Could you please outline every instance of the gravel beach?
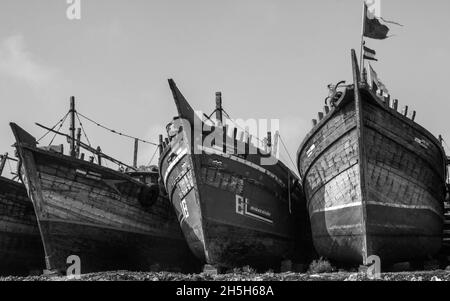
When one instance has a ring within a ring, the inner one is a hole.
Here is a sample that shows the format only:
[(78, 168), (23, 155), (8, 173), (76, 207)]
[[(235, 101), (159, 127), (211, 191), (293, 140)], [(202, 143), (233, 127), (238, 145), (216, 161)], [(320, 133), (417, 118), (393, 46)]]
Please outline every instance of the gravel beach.
[[(215, 275), (211, 275), (203, 273), (197, 274), (187, 274), (163, 272), (140, 272), (118, 271), (113, 271), (109, 272), (104, 272), (81, 275), (81, 279), (72, 279), (68, 277), (35, 276), (23, 277), (6, 277), (0, 278), (0, 281), (371, 281), (365, 273), (338, 272), (318, 274), (300, 273), (269, 273), (271, 272), (261, 274), (244, 272), (240, 273), (232, 273)], [(450, 281), (450, 270), (435, 270), (433, 271), (401, 272), (391, 273), (382, 273), (378, 281)]]

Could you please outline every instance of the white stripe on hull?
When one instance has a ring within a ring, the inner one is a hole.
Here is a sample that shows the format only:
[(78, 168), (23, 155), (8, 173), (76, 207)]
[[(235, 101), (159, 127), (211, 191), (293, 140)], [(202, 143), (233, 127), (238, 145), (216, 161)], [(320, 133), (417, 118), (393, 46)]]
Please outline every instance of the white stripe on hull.
[[(430, 206), (426, 205), (409, 205), (392, 203), (382, 202), (378, 202), (370, 201), (365, 204), (369, 205), (373, 205), (386, 207), (397, 208), (410, 209), (425, 210), (429, 210), (440, 216), (441, 216), (441, 213), (440, 213), (434, 208)], [(360, 202), (352, 202), (354, 203), (349, 203), (347, 204), (328, 207), (327, 208), (317, 209), (311, 212), (311, 214), (315, 214), (323, 212), (327, 212), (334, 211), (346, 208), (360, 206), (363, 204)]]
[(316, 214), (316, 213), (332, 211), (338, 210), (351, 207), (361, 206), (362, 203), (360, 202), (355, 202), (351, 203), (340, 205), (333, 206), (320, 209), (317, 209), (310, 213), (312, 214)]
[(330, 230), (338, 230), (345, 229), (360, 228), (361, 226), (361, 224), (354, 224), (350, 225), (342, 225), (336, 226), (338, 225), (328, 227), (327, 229)]
[(172, 170), (179, 161), (188, 153), (188, 149), (186, 148), (182, 149), (177, 150), (177, 156), (168, 166), (164, 175), (164, 182), (163, 182), (166, 187), (167, 191), (168, 189), (166, 182), (168, 177)]
[(281, 179), (279, 178), (274, 174), (266, 169), (265, 169), (258, 165), (233, 155), (224, 153), (222, 151), (212, 148), (203, 146), (199, 146), (199, 148), (203, 151), (215, 154), (235, 161), (244, 164), (265, 174), (266, 174), (275, 180), (282, 186), (284, 187), (285, 185)]
[[(209, 147), (199, 146), (199, 149), (208, 153), (212, 153), (235, 161), (244, 164), (265, 174), (274, 179), (279, 184), (283, 187), (286, 186), (281, 179), (271, 172), (253, 163), (241, 158), (228, 154), (222, 152), (222, 151)], [(168, 177), (172, 170), (179, 161), (188, 153), (188, 149), (179, 149), (177, 152), (177, 156), (168, 166), (164, 175), (164, 184), (165, 186)]]
[(369, 205), (374, 205), (388, 207), (396, 208), (411, 209), (425, 210), (429, 210), (435, 213), (440, 216), (443, 215), (440, 213), (434, 208), (430, 206), (426, 205), (410, 205), (393, 203), (389, 203), (383, 202), (384, 203), (378, 202), (370, 201), (366, 203)]

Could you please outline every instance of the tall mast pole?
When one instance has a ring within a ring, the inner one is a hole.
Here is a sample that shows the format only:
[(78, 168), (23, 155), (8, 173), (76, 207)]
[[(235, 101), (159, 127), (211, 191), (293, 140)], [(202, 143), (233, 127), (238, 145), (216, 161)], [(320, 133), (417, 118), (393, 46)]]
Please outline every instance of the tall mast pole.
[(364, 57), (363, 55), (364, 51), (363, 46), (364, 48), (364, 42), (365, 24), (366, 22), (365, 21), (367, 13), (367, 7), (365, 3), (365, 0), (363, 0), (362, 17), (362, 26), (361, 39), (360, 58), (360, 76), (361, 80), (365, 80), (364, 77)]
[(367, 218), (366, 205), (366, 188), (367, 190), (366, 177), (367, 167), (365, 150), (364, 123), (362, 101), (360, 90), (360, 86), (361, 78), (359, 78), (360, 74), (358, 68), (356, 52), (353, 48), (351, 52), (352, 61), (352, 65), (354, 88), (355, 109), (356, 125), (359, 153), (358, 159), (359, 163), (359, 171), (360, 193), (362, 209), (362, 220), (361, 224), (362, 228), (362, 247), (363, 263), (366, 264), (368, 253), (372, 249), (368, 246), (367, 235), (367, 226), (366, 222)]
[(223, 122), (222, 107), (222, 93), (220, 92), (216, 92), (216, 119), (220, 124), (220, 126)]
[(73, 95), (70, 99), (70, 112), (69, 110), (70, 116), (70, 135), (71, 139), (70, 144), (70, 156), (75, 157), (76, 157), (76, 146), (75, 127), (75, 98)]
[(138, 145), (139, 141), (136, 137), (135, 139), (134, 148), (133, 163), (133, 167), (136, 168), (137, 168), (137, 164), (138, 150)]

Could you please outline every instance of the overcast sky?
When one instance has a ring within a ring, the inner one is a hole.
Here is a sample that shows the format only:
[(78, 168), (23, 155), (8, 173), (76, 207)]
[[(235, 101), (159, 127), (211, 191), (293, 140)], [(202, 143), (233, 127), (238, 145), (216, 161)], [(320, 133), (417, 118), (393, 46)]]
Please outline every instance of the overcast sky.
[[(15, 141), (7, 123), (14, 121), (37, 137), (44, 132), (33, 124), (38, 122), (51, 126), (67, 112), (71, 94), (77, 97), (77, 107), (80, 112), (108, 126), (153, 141), (177, 112), (166, 80), (172, 77), (194, 107), (209, 113), (214, 109), (214, 92), (222, 91), (225, 110), (234, 118), (276, 118), (281, 120), (281, 133), (294, 160), (297, 147), (311, 127), (310, 121), (323, 107), (323, 101), (327, 94), (326, 85), (343, 80), (351, 81), (350, 48), (359, 48), (361, 25), (361, 0), (323, 0), (319, 1), (281, 0), (81, 0), (81, 21), (71, 21), (66, 18), (67, 1), (2, 0), (0, 6), (0, 152), (11, 151), (10, 145)], [(391, 25), (392, 38), (382, 41), (369, 40), (366, 45), (376, 50), (380, 61), (372, 65), (393, 96), (417, 112), (417, 121), (435, 135), (441, 134), (450, 142), (450, 99), (448, 89), (450, 82), (450, 0), (397, 0), (382, 2), (382, 17), (405, 24), (404, 28)], [(132, 163), (133, 141), (106, 133), (85, 123), (92, 144), (100, 145), (104, 151), (128, 163)], [(141, 146), (139, 164), (147, 164), (155, 149), (150, 146)]]

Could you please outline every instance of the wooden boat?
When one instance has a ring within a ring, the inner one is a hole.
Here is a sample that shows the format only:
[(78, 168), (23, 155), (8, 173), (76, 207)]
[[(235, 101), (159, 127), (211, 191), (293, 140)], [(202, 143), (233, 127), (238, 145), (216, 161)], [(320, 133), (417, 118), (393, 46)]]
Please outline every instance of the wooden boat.
[(361, 81), (355, 52), (352, 51), (354, 84), (348, 86), (342, 91), (334, 94), (331, 111), (325, 110), (326, 114), (314, 127), (301, 144), (297, 154), (299, 171), (302, 178), (310, 216), (314, 245), (319, 255), (341, 262), (354, 263), (366, 263), (367, 258), (372, 255), (379, 256), (382, 263), (420, 260), (436, 254), (440, 250), (443, 225), (443, 206), (446, 173), (444, 152), (441, 143), (428, 131), (403, 114), (397, 112), (396, 104), (391, 108), (389, 97), (382, 97), (369, 87), (366, 81)]
[[(129, 166), (130, 172), (117, 171), (83, 159), (78, 156), (66, 156), (56, 147), (38, 148), (35, 138), (17, 125), (11, 122), (11, 127), (17, 142), (16, 147), (23, 167), (20, 173), (34, 206), (44, 245), (47, 270), (65, 273), (68, 266), (66, 262), (69, 256), (74, 255), (80, 257), (82, 273), (106, 270), (115, 270), (122, 269), (144, 271), (156, 268), (178, 271), (196, 271), (199, 266), (198, 261), (189, 250), (168, 200), (159, 195), (158, 174), (157, 168), (141, 170)], [(78, 153), (77, 145), (90, 149), (77, 138), (77, 144), (71, 143), (71, 153)], [(103, 159), (115, 160), (103, 154), (96, 152)], [(74, 141), (74, 137), (66, 135), (70, 142)]]
[(4, 276), (17, 275), (29, 275), (30, 272), (42, 272), (44, 265), (44, 261), (43, 248), (32, 204), (27, 195), (26, 190), (23, 184), (18, 182), (1, 176), (4, 164), (9, 156), (0, 156), (0, 275)]
[[(179, 115), (168, 126), (168, 137), (164, 141), (160, 135), (162, 150), (159, 163), (160, 176), (168, 193), (187, 241), (192, 251), (202, 262), (220, 269), (245, 266), (249, 265), (257, 269), (280, 268), (281, 261), (299, 263), (305, 261), (307, 245), (307, 214), (305, 210), (305, 202), (297, 176), (279, 161), (271, 165), (261, 164), (261, 157), (272, 155), (249, 152), (250, 142), (242, 137), (238, 140), (236, 127), (231, 136), (226, 125), (222, 125), (222, 116), (221, 95), (217, 94), (216, 123), (208, 130), (203, 131), (204, 122), (199, 118), (176, 86), (173, 80), (168, 80), (170, 85)], [(206, 142), (208, 136), (215, 131), (221, 131), (220, 137), (210, 144)], [(241, 154), (237, 151), (239, 142), (245, 151)], [(196, 132), (194, 125), (201, 125), (200, 131)], [(270, 135), (267, 144), (271, 148)]]

